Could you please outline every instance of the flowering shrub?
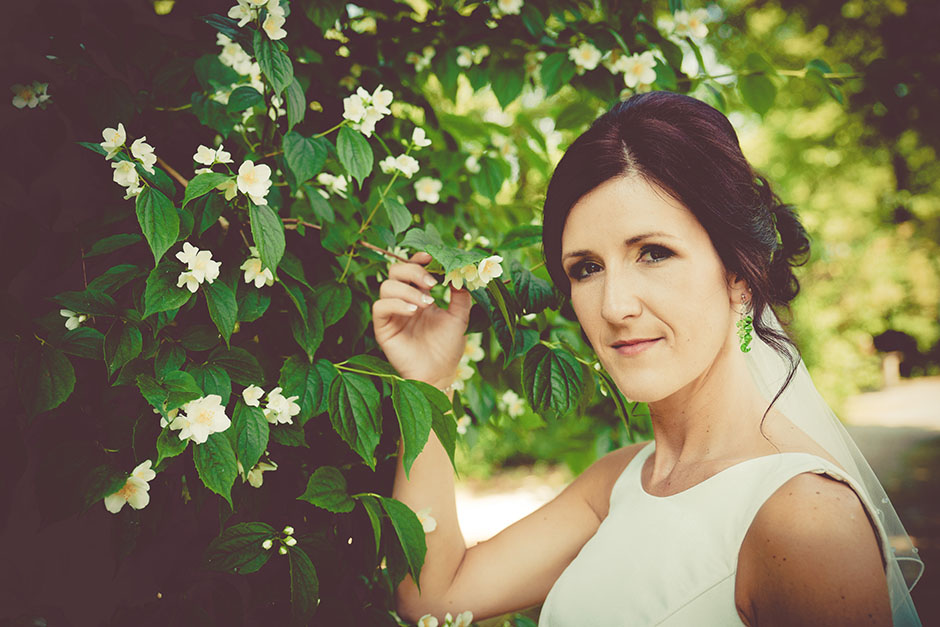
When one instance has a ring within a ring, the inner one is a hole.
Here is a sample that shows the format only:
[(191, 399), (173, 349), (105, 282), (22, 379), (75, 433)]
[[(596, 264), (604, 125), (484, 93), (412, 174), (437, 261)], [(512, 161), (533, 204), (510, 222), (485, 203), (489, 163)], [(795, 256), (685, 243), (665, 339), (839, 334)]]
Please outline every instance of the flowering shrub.
[[(81, 508), (97, 507), (144, 526), (156, 504), (215, 510), (213, 535), (199, 560), (204, 569), (245, 577), (253, 592), (245, 612), (281, 623), (401, 624), (392, 607), (392, 591), (407, 573), (418, 577), (425, 553), (424, 535), (436, 527), (432, 512), (415, 512), (388, 496), (399, 436), (407, 473), (433, 429), (453, 460), (458, 435), (498, 414), (557, 418), (594, 413), (611, 426), (608, 449), (649, 429), (642, 407), (624, 400), (582, 343), (571, 312), (552, 289), (539, 259), (540, 227), (530, 205), (543, 188), (564, 136), (573, 137), (603, 109), (629, 92), (658, 88), (693, 92), (723, 107), (728, 88), (710, 79), (680, 77), (684, 51), (699, 59), (709, 13), (673, 10), (674, 30), (663, 32), (643, 13), (516, 0), (387, 14), (381, 7), (283, 0), (242, 0), (223, 14), (203, 16), (203, 56), (177, 57), (159, 79), (177, 87), (154, 89), (81, 144), (110, 164), (112, 180), (124, 189), (118, 219), (100, 219), (99, 237), (90, 241), (84, 259), (105, 260), (81, 287), (55, 295), (50, 317), (23, 331), (17, 344), (17, 385), (23, 407), (40, 421), (77, 412), (80, 397), (98, 396), (109, 419), (105, 443), (75, 465)], [(432, 292), (445, 307), (448, 284), (472, 290), (475, 303), (453, 402), (431, 385), (403, 379), (384, 361), (368, 329), (370, 307), (389, 262), (426, 250), (434, 259), (429, 269), (443, 279)], [(770, 66), (749, 71), (737, 88), (744, 101), (762, 113), (774, 100)], [(44, 84), (15, 85), (13, 106), (56, 107)], [(174, 135), (152, 120), (183, 120), (194, 132)], [(441, 624), (469, 625), (472, 617), (441, 617)], [(100, 378), (84, 367), (102, 365)]]

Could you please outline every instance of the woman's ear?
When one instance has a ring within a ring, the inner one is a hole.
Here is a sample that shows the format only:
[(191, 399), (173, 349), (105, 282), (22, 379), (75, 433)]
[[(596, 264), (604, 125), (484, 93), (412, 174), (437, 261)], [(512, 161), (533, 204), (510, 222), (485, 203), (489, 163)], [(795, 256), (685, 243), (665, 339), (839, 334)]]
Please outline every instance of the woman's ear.
[(734, 273), (728, 273), (727, 279), (729, 300), (732, 305), (737, 305), (750, 300), (750, 289), (746, 279)]

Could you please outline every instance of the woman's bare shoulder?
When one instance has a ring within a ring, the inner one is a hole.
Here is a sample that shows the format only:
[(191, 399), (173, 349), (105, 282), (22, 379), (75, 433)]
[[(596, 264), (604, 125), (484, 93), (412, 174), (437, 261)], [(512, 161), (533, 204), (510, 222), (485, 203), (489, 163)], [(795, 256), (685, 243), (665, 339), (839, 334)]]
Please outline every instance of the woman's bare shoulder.
[(595, 462), (578, 477), (572, 485), (577, 488), (597, 515), (599, 520), (606, 518), (609, 508), (611, 491), (614, 485), (626, 467), (648, 442), (642, 442), (626, 446), (606, 454)]

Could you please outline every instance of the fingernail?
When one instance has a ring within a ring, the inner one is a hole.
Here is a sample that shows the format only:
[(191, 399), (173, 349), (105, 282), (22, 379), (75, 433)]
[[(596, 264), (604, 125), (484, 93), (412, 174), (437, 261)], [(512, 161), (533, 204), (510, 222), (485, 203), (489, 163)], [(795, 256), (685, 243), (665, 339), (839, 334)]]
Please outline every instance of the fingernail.
[(406, 308), (409, 311), (413, 312), (417, 310), (418, 308), (418, 306), (414, 304), (408, 304)]
[(425, 276), (424, 281), (427, 286), (431, 287), (436, 286), (437, 282), (433, 277), (429, 276)]
[(426, 304), (430, 304), (434, 302), (434, 298), (428, 295), (423, 295), (422, 297), (422, 301)]

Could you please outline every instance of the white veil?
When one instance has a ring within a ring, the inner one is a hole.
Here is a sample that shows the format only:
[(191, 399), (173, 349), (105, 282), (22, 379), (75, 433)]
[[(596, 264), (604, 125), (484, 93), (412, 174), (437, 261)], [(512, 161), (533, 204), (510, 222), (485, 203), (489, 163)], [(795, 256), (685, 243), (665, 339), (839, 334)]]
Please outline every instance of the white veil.
[[(791, 381), (773, 406), (823, 447), (866, 493), (860, 495), (879, 526), (885, 544), (886, 572), (895, 626), (921, 625), (913, 604), (910, 593), (923, 572), (924, 564), (874, 472), (842, 424), (816, 389), (801, 359)], [(773, 399), (784, 383), (790, 370), (789, 362), (755, 335), (750, 352), (745, 355), (750, 371), (759, 390), (768, 400)], [(768, 308), (763, 318), (767, 326), (782, 332), (782, 328), (773, 312)]]

